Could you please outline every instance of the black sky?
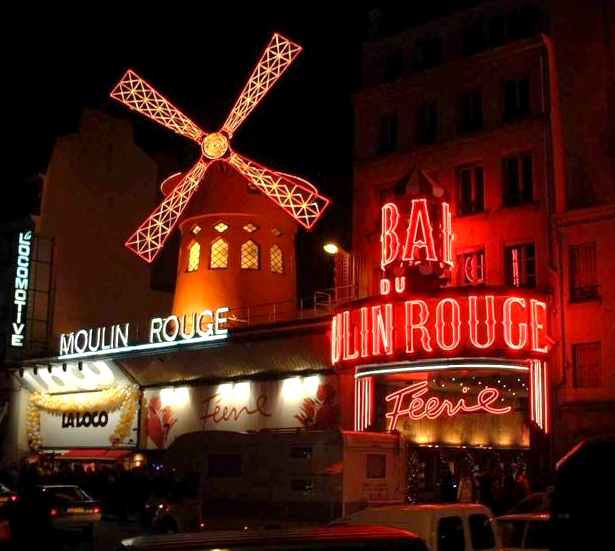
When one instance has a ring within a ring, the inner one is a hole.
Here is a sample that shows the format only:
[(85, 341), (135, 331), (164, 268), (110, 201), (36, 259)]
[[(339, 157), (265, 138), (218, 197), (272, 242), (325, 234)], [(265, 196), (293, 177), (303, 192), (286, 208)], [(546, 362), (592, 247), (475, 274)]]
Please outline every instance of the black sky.
[[(7, 164), (13, 202), (4, 205), (9, 216), (18, 216), (27, 206), (27, 177), (45, 171), (56, 137), (76, 131), (83, 107), (100, 108), (134, 121), (137, 141), (149, 154), (160, 152), (183, 159), (199, 152), (192, 144), (109, 100), (108, 93), (127, 68), (133, 68), (208, 132), (219, 128), (272, 33), (278, 31), (305, 47), (300, 56), (234, 136), (233, 147), (265, 165), (305, 177), (334, 199), (336, 206), (320, 224), (318, 239), (311, 239), (313, 248), (330, 234), (348, 242), (350, 235), (353, 130), (351, 95), (358, 83), (361, 43), (365, 39), (370, 6), (360, 3), (314, 2), (261, 3), (153, 2), (145, 3), (82, 3), (43, 12), (36, 6), (11, 15), (5, 22), (7, 30), (2, 39), (5, 61), (4, 101), (10, 146)], [(385, 24), (392, 27), (410, 26), (475, 0), (439, 0), (426, 5), (411, 1), (402, 6), (384, 7)]]

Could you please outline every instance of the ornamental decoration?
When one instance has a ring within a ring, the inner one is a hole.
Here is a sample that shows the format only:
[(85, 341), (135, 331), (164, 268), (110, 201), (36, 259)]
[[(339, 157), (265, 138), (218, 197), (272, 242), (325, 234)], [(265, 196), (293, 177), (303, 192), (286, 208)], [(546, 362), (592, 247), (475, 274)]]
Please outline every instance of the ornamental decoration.
[(110, 412), (120, 410), (120, 418), (110, 438), (111, 446), (118, 446), (130, 433), (132, 424), (139, 402), (139, 389), (137, 385), (129, 384), (116, 384), (97, 392), (66, 395), (52, 395), (44, 393), (36, 392), (31, 395), (27, 411), (26, 426), (30, 448), (37, 450), (43, 445), (40, 427), (40, 413), (44, 411), (55, 416), (61, 416), (68, 413), (83, 413), (104, 410)]

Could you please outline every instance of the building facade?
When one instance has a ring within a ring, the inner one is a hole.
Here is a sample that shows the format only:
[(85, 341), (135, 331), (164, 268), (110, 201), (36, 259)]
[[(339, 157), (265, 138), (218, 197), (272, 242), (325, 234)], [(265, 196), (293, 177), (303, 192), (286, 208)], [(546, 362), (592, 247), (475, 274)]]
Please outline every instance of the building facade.
[(454, 265), (441, 290), (482, 295), (490, 289), (511, 296), (528, 290), (539, 293), (548, 306), (550, 340), (548, 362), (550, 436), (539, 443), (545, 458), (536, 460), (545, 467), (583, 437), (615, 430), (615, 420), (609, 412), (615, 397), (613, 382), (613, 293), (612, 262), (604, 251), (615, 235), (613, 151), (613, 38), (614, 10), (610, 1), (580, 7), (576, 2), (501, 2), (492, 2), (406, 32), (370, 40), (363, 49), (363, 85), (355, 96), (355, 165), (353, 246), (363, 268), (360, 278), (360, 295), (375, 296), (384, 275), (380, 260), (383, 243), (382, 206), (391, 200), (408, 205), (414, 197), (433, 192), (448, 202), (452, 213)]

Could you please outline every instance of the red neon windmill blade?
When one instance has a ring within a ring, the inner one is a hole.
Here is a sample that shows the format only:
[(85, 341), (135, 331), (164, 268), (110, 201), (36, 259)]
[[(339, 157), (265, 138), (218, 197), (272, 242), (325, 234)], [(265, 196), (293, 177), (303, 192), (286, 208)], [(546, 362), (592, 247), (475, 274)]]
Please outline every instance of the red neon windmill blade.
[(303, 179), (269, 169), (236, 153), (231, 149), (229, 141), (235, 132), (301, 51), (301, 47), (276, 33), (271, 39), (223, 125), (220, 131), (208, 134), (201, 129), (148, 83), (131, 70), (127, 71), (111, 93), (111, 97), (178, 134), (196, 141), (201, 147), (201, 157), (169, 195), (150, 215), (126, 242), (126, 247), (148, 262), (152, 262), (160, 251), (203, 178), (210, 164), (217, 160), (229, 163), (270, 199), (303, 226), (310, 229), (320, 217), (330, 202), (326, 197), (320, 195), (314, 186)]

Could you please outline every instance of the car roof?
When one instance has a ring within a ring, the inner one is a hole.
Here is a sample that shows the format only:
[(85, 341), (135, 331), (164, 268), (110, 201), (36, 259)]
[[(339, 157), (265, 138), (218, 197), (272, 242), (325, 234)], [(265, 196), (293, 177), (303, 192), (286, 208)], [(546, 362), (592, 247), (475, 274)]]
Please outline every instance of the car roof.
[(230, 546), (304, 544), (311, 542), (332, 543), (343, 541), (390, 540), (420, 540), (417, 535), (409, 531), (388, 527), (375, 526), (347, 525), (338, 526), (281, 530), (219, 531), (189, 533), (161, 536), (140, 536), (123, 540), (122, 545), (127, 549), (177, 549), (193, 547), (211, 547), (220, 548)]
[(36, 486), (39, 488), (78, 488), (80, 487), (76, 485), (64, 484), (43, 484)]
[(514, 514), (504, 515), (496, 517), (497, 521), (547, 521), (550, 519), (550, 514), (546, 513), (524, 513), (522, 514)]
[(448, 504), (419, 504), (397, 505), (390, 505), (379, 507), (371, 507), (358, 511), (352, 515), (367, 511), (385, 511), (389, 512), (394, 511), (417, 512), (428, 512), (441, 511), (445, 512), (465, 510), (470, 511), (478, 511), (483, 512), (489, 509), (485, 506), (480, 504), (462, 503), (452, 503)]

